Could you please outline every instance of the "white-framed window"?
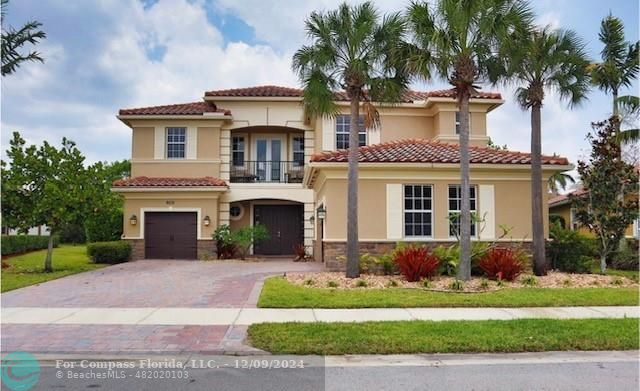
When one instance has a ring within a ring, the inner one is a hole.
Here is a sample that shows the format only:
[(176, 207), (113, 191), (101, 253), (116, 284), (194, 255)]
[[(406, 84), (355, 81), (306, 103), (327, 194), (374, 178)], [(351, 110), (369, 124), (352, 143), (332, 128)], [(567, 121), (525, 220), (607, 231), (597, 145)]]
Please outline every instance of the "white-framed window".
[[(460, 223), (459, 218), (460, 218), (462, 194), (461, 185), (448, 185), (448, 212), (450, 217), (449, 231), (449, 235), (453, 237), (460, 233)], [(470, 209), (473, 216), (476, 212), (477, 201), (476, 194), (476, 187), (472, 185), (469, 187), (470, 197)], [(471, 222), (471, 236), (476, 236), (477, 228), (477, 223)]]
[(431, 185), (404, 185), (404, 237), (432, 237), (433, 227), (433, 194)]
[(166, 130), (166, 157), (169, 159), (184, 159), (186, 151), (186, 127), (167, 127)]
[[(456, 111), (455, 114), (455, 134), (458, 135), (460, 134), (461, 124), (461, 116), (459, 111)], [(471, 134), (471, 113), (469, 113), (469, 131)]]
[(294, 136), (292, 139), (292, 155), (293, 161), (295, 166), (300, 166), (304, 165), (304, 136)]
[[(349, 149), (349, 144), (350, 120), (351, 120), (350, 115), (338, 115), (336, 118), (336, 149)], [(367, 135), (366, 130), (364, 124), (364, 117), (360, 116), (358, 121), (359, 133), (359, 146), (365, 146), (367, 143)]]
[(243, 166), (245, 161), (245, 140), (244, 136), (233, 136), (232, 139), (232, 149), (231, 147), (232, 161), (234, 166)]

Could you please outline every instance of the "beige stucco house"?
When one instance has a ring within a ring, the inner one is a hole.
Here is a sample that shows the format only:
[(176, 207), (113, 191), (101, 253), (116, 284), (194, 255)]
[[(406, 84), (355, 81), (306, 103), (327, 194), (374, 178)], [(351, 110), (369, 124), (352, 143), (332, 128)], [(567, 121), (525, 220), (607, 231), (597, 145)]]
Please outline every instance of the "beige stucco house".
[[(134, 258), (198, 258), (214, 251), (213, 233), (217, 226), (228, 223), (233, 230), (245, 225), (260, 223), (267, 226), (271, 237), (251, 250), (257, 255), (288, 255), (299, 243), (307, 246), (317, 260), (333, 265), (337, 256), (344, 253), (346, 237), (346, 152), (350, 122), (348, 102), (343, 94), (336, 92), (336, 100), (343, 113), (335, 118), (309, 118), (302, 107), (302, 90), (272, 86), (207, 91), (200, 102), (120, 110), (118, 118), (132, 129), (132, 178), (115, 182), (113, 188), (125, 198), (124, 238), (134, 244)], [(381, 128), (360, 130), (359, 233), (362, 248), (368, 252), (385, 251), (399, 241), (422, 242), (431, 244), (455, 242), (448, 215), (457, 211), (460, 200), (457, 108), (450, 90), (426, 92), (408, 91), (400, 104), (380, 107)], [(528, 243), (531, 239), (530, 195), (530, 158), (528, 154), (488, 148), (487, 116), (504, 102), (499, 93), (481, 93), (471, 98), (471, 159), (472, 207), (484, 221), (472, 227), (474, 240), (496, 240), (503, 225), (512, 228), (509, 235), (499, 240)], [(546, 178), (554, 172), (572, 168), (564, 157), (543, 157), (543, 174)]]

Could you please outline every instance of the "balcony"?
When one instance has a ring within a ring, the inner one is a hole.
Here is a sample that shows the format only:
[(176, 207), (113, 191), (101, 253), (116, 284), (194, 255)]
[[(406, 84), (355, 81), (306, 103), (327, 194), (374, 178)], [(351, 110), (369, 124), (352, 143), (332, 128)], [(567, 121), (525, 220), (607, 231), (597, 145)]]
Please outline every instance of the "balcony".
[(300, 161), (244, 161), (232, 163), (230, 173), (230, 183), (302, 183), (304, 172), (304, 164)]

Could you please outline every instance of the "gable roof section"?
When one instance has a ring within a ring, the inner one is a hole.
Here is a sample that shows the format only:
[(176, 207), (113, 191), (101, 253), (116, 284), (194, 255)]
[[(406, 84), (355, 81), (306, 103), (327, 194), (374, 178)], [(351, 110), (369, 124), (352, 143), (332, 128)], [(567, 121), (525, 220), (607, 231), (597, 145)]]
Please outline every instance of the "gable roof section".
[[(302, 98), (303, 94), (303, 89), (270, 85), (231, 89), (209, 91), (205, 92), (205, 97), (275, 97)], [(453, 98), (454, 94), (453, 89), (442, 89), (444, 90), (426, 91), (414, 91), (410, 90), (405, 93), (402, 98), (402, 103), (412, 103), (416, 101), (423, 101), (430, 97), (439, 98)], [(481, 99), (501, 99), (501, 94), (497, 92), (480, 92), (471, 96), (472, 98)], [(337, 101), (348, 101), (348, 95), (343, 91), (339, 91), (334, 94)]]
[(153, 177), (139, 176), (139, 177), (116, 180), (112, 184), (114, 188), (170, 188), (193, 187), (228, 187), (225, 181), (221, 179), (207, 176), (207, 177), (186, 178), (174, 177)]
[[(455, 144), (444, 143), (422, 139), (405, 139), (360, 147), (358, 161), (362, 163), (460, 163), (459, 146)], [(472, 147), (470, 149), (470, 162), (477, 164), (514, 164), (531, 165), (531, 156), (527, 153), (499, 150), (486, 147)], [(311, 161), (320, 163), (337, 162), (348, 162), (348, 150), (337, 150), (339, 151), (324, 152), (315, 154), (311, 157)], [(542, 165), (569, 165), (567, 158), (557, 156), (542, 156)]]
[(122, 109), (119, 110), (119, 115), (202, 115), (205, 113), (222, 113), (225, 115), (230, 115), (231, 111), (219, 108), (212, 102), (195, 102), (179, 104), (145, 107), (140, 108)]
[(579, 196), (583, 196), (589, 192), (585, 189), (581, 187), (571, 191), (565, 194), (554, 196), (556, 197), (549, 198), (548, 202), (548, 206), (551, 207), (561, 206), (570, 202), (570, 195)]

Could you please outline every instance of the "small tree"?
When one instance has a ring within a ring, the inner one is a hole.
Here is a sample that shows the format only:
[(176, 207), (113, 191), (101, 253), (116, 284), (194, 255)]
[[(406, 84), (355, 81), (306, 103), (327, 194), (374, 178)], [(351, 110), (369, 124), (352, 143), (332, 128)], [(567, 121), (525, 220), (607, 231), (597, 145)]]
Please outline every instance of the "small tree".
[(241, 259), (244, 260), (249, 251), (252, 246), (268, 238), (269, 236), (266, 226), (260, 224), (252, 226), (246, 226), (241, 228), (236, 232), (232, 234), (233, 240), (239, 253)]
[(126, 160), (109, 163), (98, 162), (88, 168), (89, 175), (87, 177), (90, 186), (89, 190), (93, 193), (91, 198), (92, 202), (92, 207), (88, 212), (84, 225), (86, 232), (86, 237), (88, 242), (112, 241), (119, 240), (122, 234), (123, 208), (123, 200), (121, 195), (111, 192), (110, 189), (114, 180), (121, 179), (130, 175), (130, 162)]
[(84, 158), (73, 142), (63, 137), (61, 149), (57, 149), (45, 141), (39, 148), (33, 145), (27, 147), (25, 141), (18, 132), (14, 132), (7, 155), (11, 164), (1, 161), (2, 189), (3, 196), (2, 209), (3, 217), (9, 226), (25, 231), (34, 226), (46, 224), (51, 232), (44, 267), (45, 272), (53, 272), (52, 265), (53, 236), (62, 226), (79, 221), (85, 216), (91, 193), (87, 191), (85, 169), (83, 165)]
[(606, 270), (606, 262), (607, 256), (616, 250), (616, 246), (623, 236), (625, 230), (638, 216), (638, 174), (633, 166), (619, 159), (620, 147), (616, 137), (619, 126), (619, 120), (617, 116), (613, 116), (607, 121), (593, 124), (595, 135), (588, 135), (592, 146), (589, 162), (578, 161), (578, 172), (584, 186), (588, 193), (582, 196), (570, 196), (573, 204), (577, 211), (576, 216), (579, 222), (593, 231), (598, 240), (598, 251), (600, 258), (600, 271), (604, 274)]

